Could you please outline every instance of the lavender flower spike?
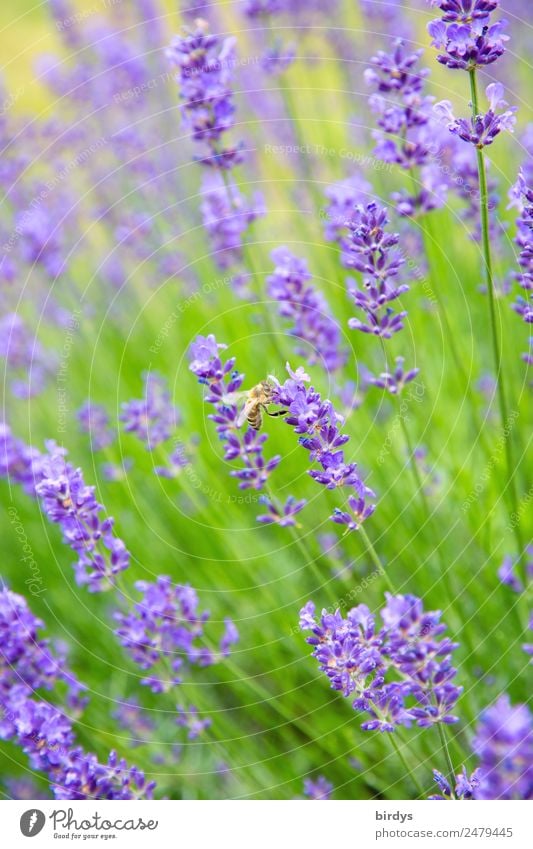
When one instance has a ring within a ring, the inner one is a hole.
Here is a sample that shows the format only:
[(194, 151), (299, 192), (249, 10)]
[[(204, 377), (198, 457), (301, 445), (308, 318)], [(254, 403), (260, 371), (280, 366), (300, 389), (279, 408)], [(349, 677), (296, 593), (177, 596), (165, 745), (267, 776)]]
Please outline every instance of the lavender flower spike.
[(215, 413), (209, 416), (215, 423), (219, 438), (225, 445), (225, 460), (231, 461), (240, 460), (242, 468), (232, 470), (230, 474), (238, 479), (240, 489), (262, 489), (271, 473), (279, 464), (281, 457), (277, 455), (267, 460), (263, 455), (264, 446), (268, 435), (249, 428), (243, 433), (238, 426), (239, 412), (235, 395), (242, 385), (245, 376), (234, 370), (235, 360), (232, 358), (223, 365), (219, 352), (227, 346), (217, 343), (215, 338), (212, 334), (207, 337), (199, 336), (189, 348), (190, 370), (197, 376), (200, 383), (208, 387), (206, 401), (215, 407)]
[(458, 645), (441, 636), (446, 627), (440, 622), (440, 611), (424, 612), (420, 599), (410, 595), (393, 596), (386, 592), (387, 603), (381, 612), (383, 627), (377, 630), (374, 618), (367, 606), (362, 604), (348, 612), (345, 620), (337, 610), (333, 615), (324, 611), (319, 619), (315, 618), (315, 605), (310, 601), (300, 612), (300, 628), (312, 634), (306, 640), (313, 648), (313, 655), (330, 681), (332, 688), (353, 699), (353, 707), (366, 717), (361, 729), (393, 732), (397, 726), (415, 724), (425, 727), (438, 723), (450, 724), (458, 720), (451, 712), (462, 690), (451, 682), (457, 673), (449, 659)]
[(505, 42), (509, 39), (504, 33), (507, 23), (504, 19), (491, 23), (490, 16), (499, 7), (499, 0), (442, 0), (437, 4), (443, 13), (441, 19), (430, 22), (427, 27), (429, 33), (432, 38), (432, 45), (442, 51), (437, 57), (438, 61), (450, 68), (469, 71), (477, 67), (492, 64), (505, 52)]
[(399, 241), (399, 234), (387, 232), (385, 228), (388, 222), (387, 212), (386, 208), (380, 208), (373, 202), (364, 207), (357, 207), (349, 224), (351, 235), (348, 246), (349, 258), (345, 263), (363, 274), (363, 288), (355, 287), (349, 291), (357, 307), (365, 314), (365, 320), (353, 318), (348, 321), (349, 328), (388, 338), (403, 328), (403, 318), (408, 314), (404, 311), (396, 313), (389, 305), (410, 289), (406, 284), (396, 284), (392, 281), (398, 274), (404, 260), (396, 248)]
[(328, 372), (336, 371), (345, 364), (348, 353), (340, 348), (340, 336), (339, 329), (323, 296), (309, 283), (311, 276), (305, 261), (295, 256), (285, 247), (278, 247), (270, 254), (276, 265), (273, 273), (267, 278), (268, 294), (280, 303), (280, 315), (291, 319), (293, 323), (290, 334), (307, 343), (306, 347), (299, 345), (294, 349), (299, 356), (307, 356), (310, 365), (320, 361)]
[(222, 38), (214, 34), (209, 34), (207, 22), (197, 18), (193, 29), (185, 29), (183, 35), (175, 38), (166, 55), (177, 67), (184, 120), (194, 140), (205, 145), (207, 152), (200, 157), (202, 164), (221, 169), (230, 168), (242, 160), (241, 147), (219, 147), (224, 134), (234, 125), (235, 106), (230, 86), (235, 59), (235, 37)]
[[(345, 490), (348, 503), (357, 513), (357, 521), (352, 522), (348, 513), (348, 521), (344, 522), (350, 531), (360, 527), (361, 522), (372, 514), (374, 508), (367, 504), (366, 500), (374, 497), (374, 493), (365, 486), (357, 470), (357, 464), (346, 462), (342, 447), (349, 439), (348, 435), (341, 432), (342, 418), (335, 410), (330, 401), (324, 401), (314, 388), (305, 386), (309, 379), (301, 367), (294, 372), (287, 363), (289, 379), (277, 387), (273, 400), (286, 408), (288, 412), (284, 419), (285, 423), (290, 426), (299, 437), (300, 445), (309, 452), (310, 461), (318, 463), (318, 468), (309, 470), (309, 475), (319, 484), (330, 490)], [(337, 510), (331, 518), (336, 522), (340, 521)]]
[[(473, 144), (476, 148), (481, 149), (491, 144), (500, 132), (505, 131), (513, 133), (516, 122), (515, 112), (517, 111), (516, 106), (505, 110), (507, 103), (503, 98), (504, 87), (498, 83), (490, 83), (485, 90), (490, 109), (484, 114), (477, 115), (469, 119), (459, 118), (454, 117), (450, 101), (445, 100), (435, 104), (434, 109), (435, 113), (445, 124), (451, 133), (456, 135), (464, 141)], [(497, 112), (498, 109), (505, 109), (501, 112)]]

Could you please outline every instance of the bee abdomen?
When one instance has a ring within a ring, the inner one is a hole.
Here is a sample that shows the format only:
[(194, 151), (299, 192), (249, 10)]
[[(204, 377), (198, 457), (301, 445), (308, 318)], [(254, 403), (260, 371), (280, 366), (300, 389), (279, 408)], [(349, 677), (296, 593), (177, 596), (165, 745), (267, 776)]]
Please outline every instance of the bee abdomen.
[(253, 410), (248, 414), (247, 420), (249, 424), (253, 429), (258, 430), (261, 428), (262, 420), (261, 409), (257, 408)]

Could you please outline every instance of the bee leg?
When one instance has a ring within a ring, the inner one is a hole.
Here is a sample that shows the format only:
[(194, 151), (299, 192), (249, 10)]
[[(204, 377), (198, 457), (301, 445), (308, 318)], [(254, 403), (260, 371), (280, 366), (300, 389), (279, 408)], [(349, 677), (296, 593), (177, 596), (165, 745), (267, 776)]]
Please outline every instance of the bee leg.
[(273, 417), (284, 416), (286, 415), (288, 411), (286, 410), (282, 410), (280, 411), (272, 412), (264, 411), (266, 412), (268, 416)]

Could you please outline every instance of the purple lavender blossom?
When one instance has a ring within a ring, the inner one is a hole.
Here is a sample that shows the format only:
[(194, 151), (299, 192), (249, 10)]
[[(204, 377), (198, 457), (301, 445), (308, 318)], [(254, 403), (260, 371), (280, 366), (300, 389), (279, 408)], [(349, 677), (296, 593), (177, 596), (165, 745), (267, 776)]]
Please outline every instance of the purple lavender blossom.
[(412, 595), (396, 596), (386, 593), (387, 603), (381, 612), (383, 627), (377, 631), (373, 615), (365, 604), (354, 607), (344, 620), (338, 610), (333, 615), (324, 611), (319, 621), (315, 617), (315, 605), (310, 601), (300, 612), (300, 628), (311, 633), (306, 642), (313, 646), (313, 654), (335, 690), (342, 692), (345, 697), (354, 697), (353, 707), (369, 717), (362, 724), (362, 729), (392, 733), (397, 726), (416, 724), (422, 728), (438, 723), (452, 724), (458, 720), (451, 712), (462, 690), (452, 683), (457, 671), (451, 666), (451, 654), (458, 646), (446, 637), (440, 638), (446, 627), (440, 623), (440, 611), (424, 612), (421, 600)]
[(392, 281), (398, 274), (404, 260), (396, 247), (399, 241), (399, 234), (386, 232), (385, 228), (388, 222), (387, 209), (378, 207), (374, 202), (365, 207), (357, 206), (349, 225), (351, 232), (349, 247), (349, 257), (346, 264), (363, 274), (363, 288), (354, 288), (349, 291), (356, 305), (365, 315), (364, 321), (353, 317), (348, 323), (349, 327), (384, 338), (388, 338), (403, 328), (403, 319), (408, 314), (404, 311), (397, 313), (388, 305), (410, 289), (406, 284), (395, 285)]
[(90, 434), (91, 445), (94, 450), (100, 450), (113, 442), (114, 435), (109, 426), (110, 419), (106, 409), (103, 405), (97, 404), (93, 404), (87, 400), (78, 411), (77, 416), (81, 432)]
[(176, 722), (179, 727), (187, 728), (187, 735), (189, 740), (197, 739), (203, 732), (211, 726), (212, 722), (209, 717), (201, 718), (197, 707), (193, 705), (186, 708), (182, 705), (176, 705), (177, 717)]
[(35, 487), (35, 491), (41, 502), (43, 509), (50, 521), (61, 526), (63, 541), (78, 554), (78, 560), (74, 565), (76, 581), (80, 585), (87, 585), (90, 592), (101, 592), (115, 585), (116, 575), (128, 568), (130, 556), (123, 541), (113, 534), (113, 519), (109, 517), (101, 518), (104, 507), (96, 501), (94, 487), (85, 484), (81, 469), (76, 469), (65, 460), (66, 451), (49, 442), (47, 446), (48, 452), (39, 462), (39, 480)]
[(9, 313), (0, 318), (0, 355), (7, 363), (9, 370), (11, 391), (17, 397), (25, 399), (36, 396), (42, 392), (51, 366), (51, 360), (25, 322), (17, 313)]
[(262, 194), (256, 193), (251, 204), (240, 192), (236, 185), (229, 181), (227, 186), (219, 175), (210, 175), (204, 182), (202, 190), (202, 200), (201, 209), (204, 227), (210, 239), (214, 261), (220, 269), (225, 269), (242, 259), (242, 244), (243, 234), (256, 219), (266, 213)]
[(390, 53), (379, 51), (371, 60), (373, 66), (365, 71), (365, 81), (377, 92), (368, 99), (374, 113), (378, 115), (377, 123), (379, 130), (375, 135), (378, 143), (373, 153), (380, 158), (408, 170), (419, 168), (418, 176), (419, 188), (414, 196), (404, 190), (392, 194), (399, 215), (412, 217), (421, 213), (426, 213), (443, 205), (446, 197), (447, 185), (434, 158), (435, 138), (431, 107), (433, 99), (424, 93), (425, 79), (430, 72), (426, 69), (419, 69), (418, 64), (423, 51), (409, 52), (403, 40), (397, 39)]
[(214, 34), (209, 34), (207, 22), (197, 18), (194, 29), (185, 29), (183, 36), (176, 36), (166, 55), (178, 69), (178, 79), (182, 101), (182, 112), (186, 127), (190, 129), (193, 140), (207, 145), (207, 153), (200, 157), (203, 164), (222, 169), (231, 168), (243, 159), (241, 146), (221, 148), (220, 143), (226, 132), (233, 127), (235, 108), (231, 89), (232, 71), (235, 64), (235, 37), (222, 38)]
[(510, 555), (506, 555), (497, 573), (498, 577), (503, 584), (511, 588), (514, 592), (519, 593), (523, 591), (523, 586), (520, 580), (516, 574), (512, 557)]
[(315, 779), (304, 779), (304, 795), (311, 800), (330, 800), (333, 789), (333, 785), (324, 776), (320, 775)]
[[(515, 241), (520, 251), (518, 260), (521, 272), (515, 275), (524, 292), (526, 296), (518, 295), (512, 306), (513, 310), (528, 324), (533, 323), (533, 305), (531, 300), (533, 289), (533, 190), (526, 182), (526, 172), (521, 169), (514, 191), (515, 205), (519, 206), (520, 214), (517, 220), (517, 233)], [(530, 353), (523, 356), (528, 363), (531, 358)]]
[(391, 395), (400, 395), (407, 384), (413, 381), (418, 374), (420, 370), (416, 367), (405, 372), (403, 367), (404, 357), (396, 357), (396, 367), (392, 373), (388, 372), (383, 372), (377, 377), (369, 377), (367, 382), (379, 388), (386, 389)]
[[(455, 776), (456, 780), (454, 791), (455, 798), (460, 799), (473, 799), (480, 782), (477, 769), (469, 777), (464, 766), (461, 774)], [(440, 795), (433, 795), (427, 798), (433, 800), (452, 799), (452, 793), (448, 779), (437, 770), (433, 770), (434, 779), (441, 791)]]
[(209, 617), (209, 613), (198, 611), (198, 594), (189, 586), (174, 585), (168, 576), (158, 576), (154, 583), (139, 581), (134, 585), (143, 596), (128, 613), (115, 612), (115, 618), (119, 626), (115, 633), (134, 661), (140, 668), (151, 673), (140, 681), (156, 693), (167, 692), (180, 682), (187, 663), (191, 665), (207, 666), (217, 662), (222, 657), (227, 656), (229, 646), (236, 642), (238, 635), (232, 622), (226, 621), (221, 650), (219, 658), (204, 646), (199, 645), (203, 636), (205, 624)]
[(289, 496), (286, 501), (281, 507), (272, 502), (267, 496), (260, 496), (259, 500), (267, 509), (266, 513), (257, 516), (257, 521), (264, 524), (277, 524), (281, 527), (296, 526), (297, 524), (295, 517), (305, 506), (307, 502), (305, 499), (298, 500), (293, 496)]
[(490, 109), (484, 114), (480, 114), (467, 120), (463, 118), (455, 118), (450, 101), (445, 100), (435, 104), (434, 111), (445, 124), (450, 132), (456, 135), (464, 141), (473, 144), (476, 148), (480, 149), (491, 144), (500, 132), (505, 131), (513, 132), (516, 121), (515, 113), (516, 107), (500, 112), (495, 111), (509, 105), (503, 98), (503, 86), (498, 83), (490, 83), (485, 90)]
[(260, 433), (249, 427), (243, 434), (239, 427), (239, 409), (234, 395), (242, 385), (245, 376), (234, 370), (235, 359), (231, 358), (224, 365), (218, 352), (227, 346), (217, 343), (212, 333), (208, 337), (198, 336), (189, 349), (190, 369), (198, 378), (199, 382), (208, 386), (207, 402), (214, 405), (216, 412), (208, 417), (215, 422), (219, 438), (225, 445), (224, 459), (232, 462), (239, 460), (244, 467), (230, 471), (230, 475), (239, 479), (239, 489), (262, 489), (271, 473), (279, 464), (281, 457), (277, 455), (267, 460), (263, 455), (264, 444), (269, 436), (264, 433)]
[[(68, 668), (65, 653), (51, 650), (49, 641), (40, 637), (39, 633), (44, 627), (43, 622), (32, 613), (23, 597), (3, 587), (0, 591), (0, 699), (8, 697), (16, 689), (20, 698), (31, 696), (36, 689), (52, 690), (61, 681), (67, 686), (67, 704), (78, 713), (82, 709), (86, 701), (82, 694), (86, 688), (80, 684)], [(9, 719), (6, 715), (4, 722), (9, 724)]]
[(479, 66), (488, 65), (497, 60), (505, 51), (505, 43), (509, 38), (503, 33), (508, 23), (503, 19), (491, 24), (490, 15), (499, 7), (499, 0), (446, 0), (442, 0), (438, 6), (444, 14), (441, 19), (430, 22), (427, 27), (429, 33), (432, 38), (432, 46), (442, 51), (436, 58), (439, 62), (452, 69), (472, 70)]
[(301, 356), (306, 356), (311, 365), (319, 361), (329, 373), (341, 369), (347, 360), (347, 352), (340, 349), (340, 336), (339, 329), (323, 296), (309, 284), (311, 277), (306, 261), (295, 256), (285, 247), (278, 247), (270, 254), (276, 265), (273, 273), (267, 279), (268, 293), (272, 298), (280, 303), (280, 315), (292, 320), (291, 334), (311, 347), (311, 353), (306, 346), (297, 346), (294, 351)]
[(220, 656), (224, 658), (229, 656), (231, 647), (232, 646), (237, 644), (239, 640), (239, 633), (237, 628), (232, 620), (227, 617), (224, 621), (224, 630), (219, 643)]
[(473, 742), (473, 750), (479, 761), (477, 773), (479, 777), (479, 786), (475, 792), (475, 799), (533, 799), (533, 717), (526, 704), (512, 706), (508, 696), (504, 694), (481, 715)]
[(177, 408), (172, 403), (166, 379), (157, 373), (143, 372), (144, 398), (123, 403), (120, 419), (124, 424), (124, 430), (128, 433), (133, 433), (144, 443), (147, 450), (151, 451), (160, 444), (170, 438), (173, 432), (180, 421), (180, 414)]
[(0, 421), (0, 476), (5, 478), (9, 481), (20, 485), (28, 495), (35, 496), (35, 484), (39, 478), (39, 467), (43, 455), (36, 449), (27, 445), (21, 440), (13, 436), (11, 429), (6, 423)]
[(150, 717), (147, 711), (140, 707), (137, 701), (133, 698), (129, 698), (128, 702), (119, 702), (117, 708), (113, 711), (112, 715), (123, 729), (129, 732), (133, 736), (128, 741), (129, 746), (135, 746), (145, 742), (156, 729), (155, 723)]
[(116, 799), (151, 798), (154, 783), (147, 784), (141, 771), (134, 767), (129, 767), (112, 752), (106, 765), (99, 764), (96, 756), (76, 747), (71, 719), (52, 703), (32, 698), (38, 688), (53, 689), (58, 681), (66, 682), (68, 690), (67, 702), (72, 709), (83, 705), (78, 696), (84, 689), (64, 666), (64, 658), (52, 655), (48, 648), (48, 643), (36, 635), (42, 624), (29, 610), (24, 599), (4, 589), (0, 594), (0, 633), (2, 646), (0, 668), (0, 739), (13, 741), (25, 752), (32, 768), (46, 774), (57, 799)]
[[(371, 191), (371, 185), (360, 174), (356, 173), (345, 179), (332, 184), (326, 188), (325, 194), (328, 199), (328, 204), (323, 214), (324, 218), (324, 236), (327, 241), (337, 242), (343, 251), (347, 248), (348, 223), (355, 207), (362, 204)], [(344, 262), (344, 253), (342, 257)]]
[[(346, 488), (353, 501), (348, 500), (351, 506), (357, 508), (359, 522), (348, 529), (355, 530), (363, 519), (371, 515), (373, 509), (366, 503), (366, 499), (375, 497), (373, 492), (365, 486), (358, 473), (356, 463), (346, 463), (342, 447), (349, 439), (348, 435), (341, 432), (342, 418), (335, 410), (330, 401), (323, 401), (319, 393), (313, 388), (305, 385), (309, 378), (300, 366), (294, 373), (287, 364), (289, 379), (277, 387), (274, 400), (288, 410), (284, 420), (299, 437), (300, 445), (308, 451), (310, 460), (319, 464), (320, 469), (310, 469), (308, 473), (318, 483), (328, 489), (339, 489)], [(330, 518), (338, 523), (337, 511)]]

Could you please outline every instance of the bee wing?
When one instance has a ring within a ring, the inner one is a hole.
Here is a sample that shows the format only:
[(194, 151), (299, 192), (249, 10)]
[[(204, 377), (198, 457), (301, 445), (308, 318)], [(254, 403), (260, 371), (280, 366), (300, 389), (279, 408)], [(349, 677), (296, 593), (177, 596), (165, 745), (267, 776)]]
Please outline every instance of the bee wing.
[(228, 393), (222, 396), (221, 403), (228, 405), (235, 405), (248, 396), (248, 391), (237, 391)]
[(237, 427), (241, 427), (246, 420), (250, 412), (255, 406), (256, 402), (248, 400), (244, 405), (236, 421)]

